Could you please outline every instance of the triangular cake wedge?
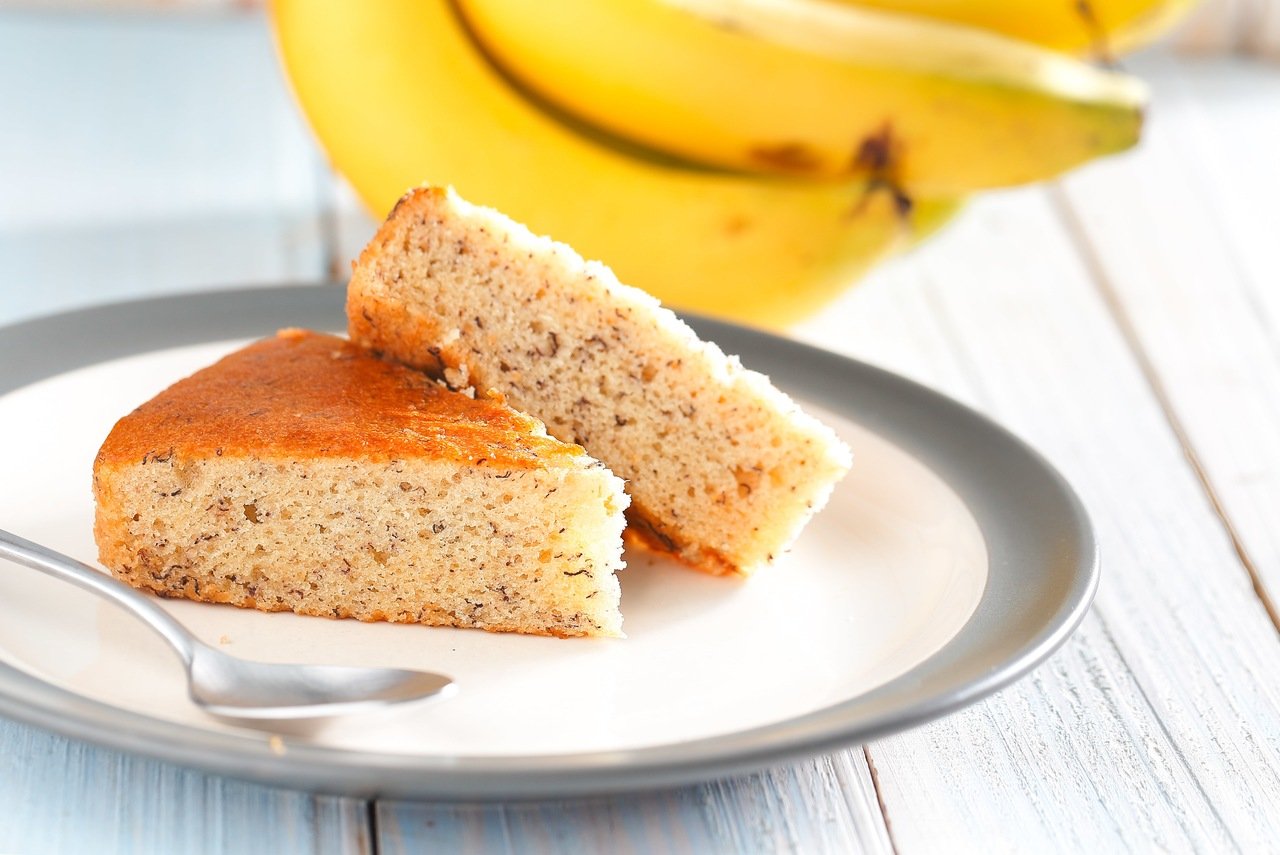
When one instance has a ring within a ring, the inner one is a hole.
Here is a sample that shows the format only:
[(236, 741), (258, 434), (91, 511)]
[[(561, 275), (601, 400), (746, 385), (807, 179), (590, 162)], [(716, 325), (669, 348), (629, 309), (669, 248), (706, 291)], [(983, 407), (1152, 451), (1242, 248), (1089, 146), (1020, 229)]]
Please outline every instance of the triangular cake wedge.
[(242, 349), (172, 386), (116, 423), (95, 461), (96, 535), (102, 563), (127, 583), (166, 596), (301, 614), (441, 625), (564, 636), (621, 634), (617, 570), (622, 567), (623, 483), (581, 449), (547, 436), (541, 423), (492, 399), (475, 399), (443, 388), (421, 373), (381, 359), (339, 337), (288, 329)]
[(350, 338), (395, 359), (443, 377), (455, 388), (496, 389), (515, 407), (544, 421), (553, 436), (580, 444), (627, 481), (631, 500), (629, 536), (710, 573), (749, 574), (785, 550), (850, 466), (850, 452), (831, 430), (800, 410), (785, 394), (712, 344), (700, 341), (690, 328), (648, 294), (619, 283), (611, 271), (489, 209), (468, 204), (450, 190), (424, 186), (403, 197), (354, 265), (347, 303)]

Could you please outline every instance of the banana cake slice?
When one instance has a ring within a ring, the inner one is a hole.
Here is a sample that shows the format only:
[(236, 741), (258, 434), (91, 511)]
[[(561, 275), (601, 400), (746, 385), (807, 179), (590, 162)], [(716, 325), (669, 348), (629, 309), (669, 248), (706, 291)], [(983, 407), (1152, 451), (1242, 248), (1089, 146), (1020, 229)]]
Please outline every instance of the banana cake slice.
[(565, 636), (620, 634), (619, 587), (614, 572), (622, 567), (623, 483), (580, 448), (549, 437), (541, 423), (504, 405), (498, 396), (474, 399), (335, 336), (287, 329), (243, 349), (175, 384), (116, 423), (94, 462), (95, 534), (102, 562), (121, 580), (158, 594), (274, 611)]
[(803, 412), (761, 374), (747, 370), (713, 344), (700, 341), (691, 329), (650, 295), (623, 284), (603, 264), (585, 261), (569, 247), (538, 236), (497, 212), (467, 203), (450, 190), (423, 186), (403, 197), (354, 265), (348, 291), (349, 334), (354, 341), (446, 380), (452, 387), (499, 391), (514, 407), (542, 419), (553, 436), (583, 446), (628, 482), (631, 504), (627, 537), (711, 573), (749, 574), (787, 548), (850, 466), (850, 452), (831, 430)]

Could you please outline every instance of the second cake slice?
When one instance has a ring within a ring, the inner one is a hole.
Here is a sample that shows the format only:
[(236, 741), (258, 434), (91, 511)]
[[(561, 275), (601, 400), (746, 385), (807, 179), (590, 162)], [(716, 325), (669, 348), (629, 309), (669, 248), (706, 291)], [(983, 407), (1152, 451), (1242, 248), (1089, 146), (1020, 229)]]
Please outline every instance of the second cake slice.
[(632, 500), (628, 535), (710, 573), (748, 574), (786, 550), (849, 467), (849, 451), (831, 430), (806, 414), (766, 379), (704, 341), (652, 296), (618, 282), (611, 271), (489, 209), (470, 205), (445, 189), (426, 187), (409, 192), (399, 203), (356, 263), (348, 292), (349, 331), (352, 339), (401, 361), (443, 376), (456, 388), (497, 389), (517, 408), (543, 420), (554, 437), (583, 445), (626, 481)]

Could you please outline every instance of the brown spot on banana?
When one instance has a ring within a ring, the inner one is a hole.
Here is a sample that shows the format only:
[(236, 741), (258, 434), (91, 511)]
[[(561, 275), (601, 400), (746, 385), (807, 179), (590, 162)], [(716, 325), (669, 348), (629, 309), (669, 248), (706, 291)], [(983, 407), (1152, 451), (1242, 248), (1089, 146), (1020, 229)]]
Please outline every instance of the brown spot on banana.
[(893, 202), (896, 213), (904, 222), (908, 220), (914, 206), (914, 202), (903, 186), (900, 177), (900, 168), (905, 144), (894, 134), (892, 123), (886, 120), (879, 130), (861, 140), (855, 150), (852, 160), (852, 172), (866, 177), (865, 190), (852, 212), (853, 217), (863, 212), (871, 196), (878, 192), (888, 193)]
[(855, 172), (866, 174), (872, 177), (889, 178), (896, 178), (902, 158), (904, 145), (894, 133), (892, 123), (886, 119), (879, 130), (869, 135), (860, 141), (854, 153), (852, 166)]
[(816, 171), (822, 164), (821, 156), (804, 144), (796, 141), (772, 144), (763, 144), (751, 147), (747, 153), (751, 160), (771, 169), (797, 173), (808, 173)]
[(855, 213), (859, 212), (866, 204), (871, 195), (877, 192), (883, 192), (888, 193), (893, 202), (896, 213), (904, 222), (908, 221), (914, 206), (914, 201), (908, 193), (895, 183), (879, 179), (871, 179), (867, 183), (863, 194)]

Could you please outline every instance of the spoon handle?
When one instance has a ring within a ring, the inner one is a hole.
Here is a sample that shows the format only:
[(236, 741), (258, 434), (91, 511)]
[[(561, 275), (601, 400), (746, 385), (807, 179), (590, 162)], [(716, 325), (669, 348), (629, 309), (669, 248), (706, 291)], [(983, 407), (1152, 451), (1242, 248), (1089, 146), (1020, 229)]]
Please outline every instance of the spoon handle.
[(126, 585), (84, 563), (6, 531), (0, 528), (0, 556), (70, 583), (112, 601), (137, 616), (167, 641), (189, 666), (200, 642), (155, 602)]

